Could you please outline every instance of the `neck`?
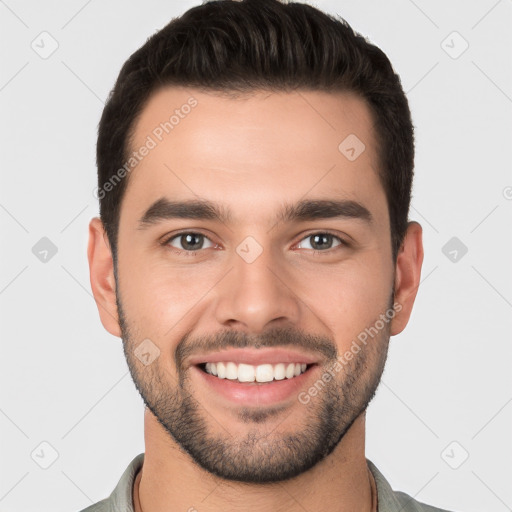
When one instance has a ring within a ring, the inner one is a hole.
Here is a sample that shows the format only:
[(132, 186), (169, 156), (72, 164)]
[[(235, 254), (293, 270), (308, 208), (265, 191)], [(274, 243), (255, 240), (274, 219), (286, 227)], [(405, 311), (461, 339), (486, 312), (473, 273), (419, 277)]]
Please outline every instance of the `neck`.
[(295, 512), (329, 510), (340, 512), (371, 512), (376, 505), (376, 491), (372, 492), (373, 478), (366, 464), (365, 451), (365, 413), (359, 416), (332, 453), (308, 471), (288, 481), (266, 484), (250, 484), (223, 480), (207, 472), (195, 464), (188, 454), (181, 451), (174, 441), (160, 425), (150, 411), (145, 409), (145, 454), (143, 467), (137, 476), (134, 487), (135, 512), (165, 512), (175, 510), (209, 512), (228, 510), (233, 512), (251, 510), (256, 512), (279, 511)]

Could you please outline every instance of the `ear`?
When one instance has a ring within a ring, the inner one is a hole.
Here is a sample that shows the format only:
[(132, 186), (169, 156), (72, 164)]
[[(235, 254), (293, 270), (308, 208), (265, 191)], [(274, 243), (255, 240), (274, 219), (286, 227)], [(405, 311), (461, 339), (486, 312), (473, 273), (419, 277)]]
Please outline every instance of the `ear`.
[(112, 253), (102, 221), (97, 216), (89, 222), (89, 238), (87, 255), (89, 263), (91, 288), (98, 308), (101, 321), (106, 330), (114, 336), (121, 337), (116, 300), (116, 289)]
[(419, 285), (424, 254), (422, 240), (422, 228), (420, 224), (416, 222), (409, 222), (404, 240), (397, 256), (395, 279), (395, 308), (396, 314), (391, 323), (391, 335), (396, 335), (403, 331), (409, 320)]

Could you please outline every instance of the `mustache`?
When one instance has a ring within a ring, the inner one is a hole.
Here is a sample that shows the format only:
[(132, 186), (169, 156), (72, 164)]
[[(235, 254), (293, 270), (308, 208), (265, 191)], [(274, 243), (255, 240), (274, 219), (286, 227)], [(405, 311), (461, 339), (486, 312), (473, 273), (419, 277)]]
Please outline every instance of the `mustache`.
[(308, 334), (304, 330), (290, 327), (284, 328), (277, 327), (268, 330), (259, 335), (233, 330), (220, 331), (212, 335), (204, 335), (192, 338), (190, 333), (185, 334), (175, 348), (175, 359), (178, 371), (182, 370), (184, 360), (199, 353), (207, 353), (236, 348), (252, 348), (259, 349), (292, 346), (313, 354), (320, 354), (329, 360), (337, 360), (338, 352), (335, 341), (326, 337)]

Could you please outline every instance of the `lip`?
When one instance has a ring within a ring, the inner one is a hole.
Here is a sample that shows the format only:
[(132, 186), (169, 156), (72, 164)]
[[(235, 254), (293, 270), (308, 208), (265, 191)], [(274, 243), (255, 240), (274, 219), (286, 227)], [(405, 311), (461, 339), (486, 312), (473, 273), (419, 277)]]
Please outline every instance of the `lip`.
[(242, 363), (256, 366), (262, 364), (295, 363), (304, 363), (310, 365), (315, 364), (319, 364), (320, 360), (311, 355), (288, 349), (274, 348), (260, 349), (244, 348), (242, 349), (230, 349), (207, 354), (198, 355), (190, 358), (189, 364), (195, 366), (209, 362), (215, 363), (222, 362), (234, 362), (236, 365)]
[(284, 401), (290, 400), (290, 398), (297, 397), (299, 393), (309, 387), (309, 382), (316, 376), (320, 365), (314, 364), (303, 373), (296, 377), (264, 383), (240, 383), (237, 381), (226, 379), (221, 379), (202, 370), (199, 366), (195, 365), (190, 368), (193, 375), (194, 380), (199, 381), (199, 385), (206, 386), (212, 391), (228, 401), (237, 405), (252, 406), (261, 406), (277, 404)]

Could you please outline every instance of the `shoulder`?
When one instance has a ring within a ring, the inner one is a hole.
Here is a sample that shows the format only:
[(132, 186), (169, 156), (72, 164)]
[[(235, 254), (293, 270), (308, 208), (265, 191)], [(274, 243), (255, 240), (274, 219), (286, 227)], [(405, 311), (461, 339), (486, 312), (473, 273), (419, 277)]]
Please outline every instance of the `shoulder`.
[(420, 502), (416, 500), (407, 494), (403, 492), (399, 491), (393, 491), (396, 499), (400, 507), (401, 512), (451, 512), (444, 509), (442, 509)]
[(112, 509), (110, 505), (110, 498), (106, 498), (80, 511), (81, 512), (111, 512)]
[(367, 464), (375, 479), (377, 490), (378, 512), (449, 512), (449, 511), (425, 504), (416, 500), (404, 492), (393, 490), (390, 484), (379, 470), (370, 460), (367, 459)]
[(129, 463), (116, 486), (109, 497), (97, 502), (79, 512), (133, 512), (133, 485), (137, 474), (142, 467), (144, 459), (144, 453), (140, 453)]

